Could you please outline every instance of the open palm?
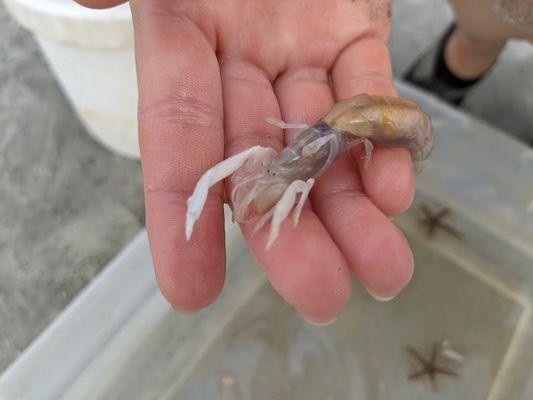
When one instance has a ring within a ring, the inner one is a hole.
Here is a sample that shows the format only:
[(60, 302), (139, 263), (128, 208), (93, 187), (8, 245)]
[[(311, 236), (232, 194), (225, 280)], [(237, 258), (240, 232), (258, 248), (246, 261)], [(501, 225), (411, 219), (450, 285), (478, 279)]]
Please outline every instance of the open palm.
[[(186, 201), (198, 179), (205, 170), (223, 159), (254, 145), (260, 145), (280, 150), (293, 138), (263, 121), (265, 117), (272, 116), (291, 122), (315, 123), (335, 102), (363, 92), (394, 95), (387, 41), (390, 18), (390, 1), (328, 0), (131, 0), (134, 18), (140, 102), (139, 111), (140, 140), (145, 187), (147, 225), (158, 282), (167, 300), (182, 310), (193, 311), (206, 306), (216, 298), (223, 286), (225, 271), (224, 222), (223, 212), (224, 190), (221, 184), (212, 189), (191, 241), (187, 243), (184, 232)], [(408, 153), (402, 149), (378, 148), (374, 152), (372, 166), (365, 170), (358, 150), (343, 156), (318, 180), (311, 194), (311, 204), (304, 211), (297, 229), (288, 223), (282, 225), (280, 236), (269, 251), (265, 251), (266, 229), (252, 237), (250, 224), (243, 224), (242, 228), (256, 260), (263, 266), (273, 285), (281, 295), (311, 322), (328, 323), (340, 313), (351, 293), (351, 270), (377, 299), (394, 297), (409, 282), (413, 269), (413, 258), (406, 239), (387, 217), (403, 212), (411, 203), (413, 195), (413, 171)], [(93, 6), (107, 6), (121, 2), (117, 0), (79, 0)]]

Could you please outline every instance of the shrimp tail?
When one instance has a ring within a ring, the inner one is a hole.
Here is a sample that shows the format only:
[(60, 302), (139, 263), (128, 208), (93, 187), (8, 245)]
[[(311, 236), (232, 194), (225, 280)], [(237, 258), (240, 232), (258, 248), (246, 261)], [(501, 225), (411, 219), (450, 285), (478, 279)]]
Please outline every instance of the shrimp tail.
[[(366, 139), (378, 144), (389, 146), (404, 147), (410, 151), (415, 170), (419, 171), (431, 153), (434, 143), (434, 135), (430, 117), (415, 103), (408, 100), (394, 97), (363, 94), (336, 104), (323, 119), (328, 124), (335, 130), (343, 132), (353, 140)], [(367, 153), (369, 148), (365, 141)]]

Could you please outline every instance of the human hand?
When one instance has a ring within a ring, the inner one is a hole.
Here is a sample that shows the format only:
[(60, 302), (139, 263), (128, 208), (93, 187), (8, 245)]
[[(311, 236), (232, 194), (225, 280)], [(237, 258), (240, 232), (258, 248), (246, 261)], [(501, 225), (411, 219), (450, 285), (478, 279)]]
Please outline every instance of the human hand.
[[(223, 211), (224, 189), (221, 184), (211, 189), (206, 205), (189, 242), (185, 238), (186, 202), (202, 172), (223, 159), (254, 145), (270, 147), (280, 151), (293, 136), (263, 122), (269, 115), (291, 122), (314, 123), (337, 101), (362, 93), (395, 95), (387, 43), (390, 21), (390, 1), (310, 0), (175, 0), (130, 0), (134, 21), (139, 97), (139, 132), (145, 190), (147, 227), (157, 279), (163, 294), (176, 308), (192, 312), (211, 304), (222, 289), (225, 273), (224, 219)], [(364, 169), (360, 148), (340, 157), (328, 171), (318, 179), (310, 196), (312, 206), (305, 209), (296, 228), (288, 221), (281, 226), (280, 235), (270, 250), (265, 250), (267, 229), (251, 236), (253, 226), (242, 224), (242, 229), (256, 260), (261, 264), (276, 290), (309, 321), (321, 324), (330, 322), (338, 316), (350, 297), (352, 270), (373, 296), (383, 300), (397, 295), (410, 279), (413, 271), (413, 257), (405, 238), (388, 217), (402, 212), (411, 204), (414, 193), (414, 176), (408, 151), (376, 146), (370, 168)], [(78, 0), (83, 4), (95, 7), (111, 6), (123, 2), (119, 0)]]

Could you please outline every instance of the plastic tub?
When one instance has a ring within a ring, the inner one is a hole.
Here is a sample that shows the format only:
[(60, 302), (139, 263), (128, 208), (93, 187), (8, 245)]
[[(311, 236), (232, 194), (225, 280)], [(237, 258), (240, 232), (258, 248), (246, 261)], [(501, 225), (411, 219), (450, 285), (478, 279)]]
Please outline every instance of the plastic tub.
[[(255, 265), (237, 226), (227, 222), (227, 281), (221, 297), (208, 308), (194, 315), (177, 314), (163, 299), (153, 277), (147, 236), (142, 232), (0, 378), (0, 400), (29, 399), (140, 399), (221, 400), (274, 399), (315, 400), (336, 399), (411, 399), (525, 400), (533, 398), (533, 246), (533, 151), (494, 129), (400, 83), (399, 93), (420, 103), (434, 118), (439, 140), (425, 170), (417, 182), (417, 194), (414, 206), (395, 221), (405, 233), (414, 251), (416, 268), (413, 280), (399, 297), (388, 303), (375, 302), (356, 281), (349, 305), (335, 324), (322, 328), (310, 326), (272, 290), (262, 270)], [(411, 381), (406, 378), (417, 368), (405, 350), (406, 345), (414, 346), (423, 355), (429, 354), (433, 342), (449, 338), (456, 349), (467, 356), (464, 363), (438, 362), (461, 373), (457, 379), (438, 375), (438, 392), (433, 394), (429, 381)], [(436, 210), (447, 206), (453, 209), (447, 221), (464, 234), (461, 240), (442, 231), (430, 239), (419, 222), (422, 203)]]
[(4, 0), (7, 8), (15, 19), (34, 34), (52, 70), (78, 115), (90, 134), (109, 149), (123, 156), (138, 158), (139, 154), (137, 134), (137, 89), (135, 71), (133, 33), (130, 10), (127, 4), (106, 10), (93, 10), (82, 7), (71, 0)]

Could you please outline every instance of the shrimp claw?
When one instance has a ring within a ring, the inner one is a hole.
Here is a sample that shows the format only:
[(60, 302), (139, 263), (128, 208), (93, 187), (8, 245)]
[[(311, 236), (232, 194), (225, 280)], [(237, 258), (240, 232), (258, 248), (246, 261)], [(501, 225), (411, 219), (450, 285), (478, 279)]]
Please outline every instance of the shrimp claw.
[(272, 218), (269, 236), (266, 248), (268, 250), (276, 239), (279, 234), (279, 229), (281, 224), (289, 214), (293, 207), (298, 193), (302, 194), (295, 210), (294, 217), (294, 226), (296, 226), (298, 222), (303, 206), (315, 181), (312, 177), (306, 181), (298, 180), (293, 181), (287, 188), (273, 210)]
[(301, 196), (293, 214), (293, 227), (296, 227), (298, 225), (299, 219), (305, 203), (313, 186), (315, 182), (316, 181), (312, 178), (307, 180), (305, 189), (302, 191)]
[(202, 176), (198, 182), (191, 197), (187, 201), (186, 226), (186, 237), (189, 241), (193, 231), (194, 225), (200, 216), (206, 202), (209, 188), (228, 177), (245, 164), (249, 160), (258, 160), (266, 158), (272, 158), (272, 153), (276, 154), (273, 149), (260, 146), (254, 146), (219, 163), (206, 171)]

